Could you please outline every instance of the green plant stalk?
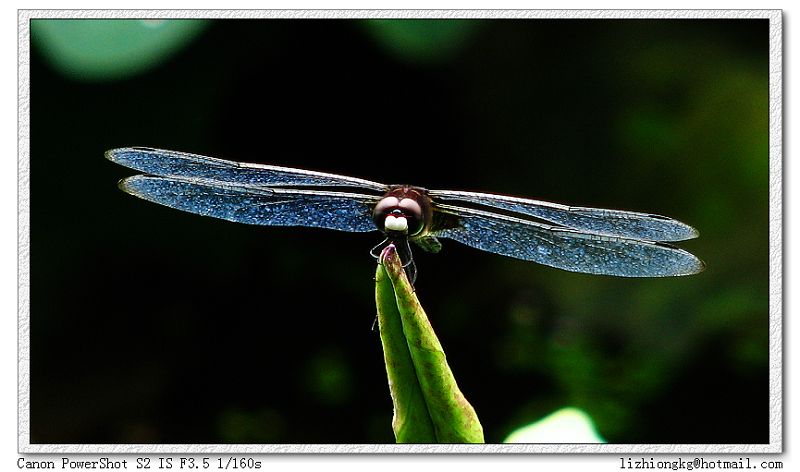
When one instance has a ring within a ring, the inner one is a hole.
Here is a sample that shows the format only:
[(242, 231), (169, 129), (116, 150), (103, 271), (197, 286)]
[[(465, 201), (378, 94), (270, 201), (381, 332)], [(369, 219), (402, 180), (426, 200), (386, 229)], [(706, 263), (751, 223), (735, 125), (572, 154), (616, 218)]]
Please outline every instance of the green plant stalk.
[(446, 356), (414, 291), (406, 276), (394, 245), (389, 245), (382, 253), (376, 275), (376, 299), (379, 323), (391, 393), (395, 411), (392, 423), (397, 443), (480, 443), (484, 441), (482, 427), (474, 410), (462, 394), (446, 361)]

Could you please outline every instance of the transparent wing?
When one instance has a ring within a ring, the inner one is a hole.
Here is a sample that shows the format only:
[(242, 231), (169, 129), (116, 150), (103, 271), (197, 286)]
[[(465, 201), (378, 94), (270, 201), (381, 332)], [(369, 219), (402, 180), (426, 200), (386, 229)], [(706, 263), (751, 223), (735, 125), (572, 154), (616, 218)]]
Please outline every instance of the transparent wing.
[(181, 152), (138, 147), (111, 149), (105, 153), (106, 158), (118, 164), (152, 175), (170, 177), (192, 178), (219, 181), (228, 183), (255, 186), (332, 186), (355, 187), (383, 192), (389, 189), (386, 185), (366, 180), (344, 176), (291, 168), (249, 163), (243, 163)]
[(431, 190), (430, 196), (440, 201), (465, 202), (501, 209), (541, 219), (562, 226), (596, 234), (654, 241), (679, 241), (698, 237), (698, 233), (694, 228), (679, 221), (663, 216), (629, 211), (574, 207), (541, 201), (498, 195), (457, 191)]
[(215, 181), (137, 175), (121, 180), (119, 186), (123, 191), (152, 202), (188, 212), (246, 224), (273, 226), (296, 226), (315, 227), (354, 232), (367, 232), (377, 230), (372, 218), (372, 208), (380, 197), (341, 192), (255, 187), (246, 187), (239, 185), (228, 185)]
[(526, 260), (574, 272), (631, 277), (652, 277), (686, 275), (703, 271), (704, 263), (686, 251), (661, 243), (587, 233), (472, 209), (437, 204), (437, 210), (448, 213), (447, 218), (456, 218), (456, 222), (443, 229), (434, 230), (431, 234), (438, 237), (453, 239), (469, 246), (489, 252)]

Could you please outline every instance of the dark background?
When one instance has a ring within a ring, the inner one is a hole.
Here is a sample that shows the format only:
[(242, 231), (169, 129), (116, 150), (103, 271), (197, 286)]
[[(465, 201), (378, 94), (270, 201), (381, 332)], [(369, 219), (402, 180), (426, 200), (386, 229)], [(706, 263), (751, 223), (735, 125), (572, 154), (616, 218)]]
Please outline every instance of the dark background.
[[(124, 195), (114, 183), (131, 172), (103, 159), (105, 149), (137, 145), (187, 151), (229, 159), (306, 168), (394, 183), (507, 194), (577, 205), (645, 211), (673, 216), (698, 228), (702, 237), (681, 245), (704, 260), (709, 268), (698, 276), (664, 279), (626, 279), (575, 274), (482, 252), (445, 240), (441, 254), (416, 253), (419, 275), (416, 286), (460, 386), (482, 420), (487, 442), (500, 442), (513, 430), (568, 405), (586, 410), (607, 442), (621, 443), (768, 443), (768, 20), (530, 20), (376, 22), (361, 20), (225, 20), (210, 22), (150, 67), (125, 72), (123, 57), (106, 68), (124, 71), (103, 76), (85, 65), (53, 62), (56, 42), (73, 39), (47, 33), (53, 22), (34, 23), (30, 68), (31, 264), (30, 423), (31, 443), (390, 443), (392, 411), (379, 337), (370, 328), (375, 317), (372, 248), (382, 237), (313, 229), (249, 227), (179, 212)], [(98, 38), (98, 50), (114, 44)]]

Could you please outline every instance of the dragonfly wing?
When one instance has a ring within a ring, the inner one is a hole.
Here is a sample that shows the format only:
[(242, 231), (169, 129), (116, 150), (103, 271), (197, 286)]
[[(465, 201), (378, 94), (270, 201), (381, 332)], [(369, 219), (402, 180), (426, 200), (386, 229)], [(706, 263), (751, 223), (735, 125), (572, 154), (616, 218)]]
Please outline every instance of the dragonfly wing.
[(315, 227), (354, 232), (367, 232), (377, 230), (372, 218), (372, 209), (380, 197), (341, 192), (255, 187), (236, 185), (227, 185), (216, 181), (137, 175), (121, 180), (119, 186), (123, 191), (152, 202), (188, 212), (246, 224), (273, 226), (296, 226)]
[(659, 215), (617, 210), (611, 210), (568, 206), (554, 203), (499, 195), (456, 191), (433, 191), (428, 194), (440, 201), (465, 202), (509, 211), (536, 218), (562, 226), (590, 233), (653, 241), (678, 241), (696, 238), (699, 234), (693, 227), (674, 219)]
[(431, 234), (438, 237), (453, 239), (469, 246), (486, 251), (542, 264), (574, 272), (631, 277), (656, 277), (694, 274), (703, 270), (705, 264), (692, 254), (678, 248), (662, 243), (582, 232), (572, 229), (550, 226), (540, 223), (477, 210), (446, 205), (437, 205), (437, 210), (446, 213), (441, 218), (450, 223), (438, 229), (434, 229)]
[(324, 186), (353, 187), (384, 192), (388, 189), (387, 185), (357, 178), (291, 168), (231, 161), (182, 152), (138, 147), (111, 149), (104, 154), (111, 161), (147, 174), (158, 176), (213, 180), (244, 185), (265, 186)]

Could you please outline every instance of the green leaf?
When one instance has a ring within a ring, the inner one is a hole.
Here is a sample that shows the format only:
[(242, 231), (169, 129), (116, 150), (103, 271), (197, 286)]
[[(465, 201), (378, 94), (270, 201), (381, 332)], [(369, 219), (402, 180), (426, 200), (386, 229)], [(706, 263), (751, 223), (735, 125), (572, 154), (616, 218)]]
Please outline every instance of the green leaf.
[(408, 280), (395, 247), (390, 244), (382, 253), (376, 275), (376, 298), (379, 324), (391, 394), (395, 411), (392, 425), (398, 443), (480, 443), (484, 441), (482, 427), (474, 410), (460, 391), (446, 360), (445, 354), (411, 285)]

